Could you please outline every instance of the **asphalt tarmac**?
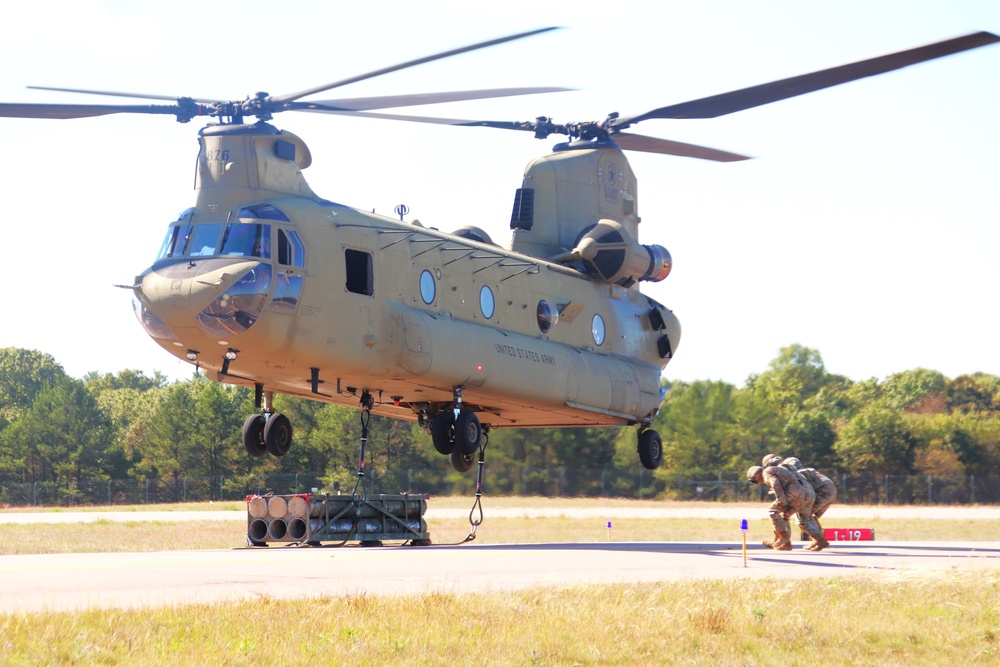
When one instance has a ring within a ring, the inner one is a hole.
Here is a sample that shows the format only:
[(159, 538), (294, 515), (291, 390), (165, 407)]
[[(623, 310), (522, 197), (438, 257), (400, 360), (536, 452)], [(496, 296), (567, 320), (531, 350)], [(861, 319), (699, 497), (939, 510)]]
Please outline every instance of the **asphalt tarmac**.
[[(566, 586), (586, 584), (773, 577), (778, 579), (856, 575), (909, 579), (951, 569), (1000, 568), (1000, 542), (837, 542), (820, 553), (804, 551), (799, 541), (791, 552), (778, 552), (750, 542), (745, 559), (741, 540), (728, 543), (671, 542), (479, 545), (412, 547), (279, 547), (221, 550), (0, 556), (0, 613), (78, 610), (91, 607), (135, 608), (246, 599), (350, 595), (408, 595), (435, 592), (466, 593), (518, 589), (535, 586)], [(86, 520), (108, 519), (105, 513), (59, 513), (0, 514), (0, 523), (17, 523), (25, 516), (36, 522), (43, 516), (67, 520), (86, 514)], [(903, 511), (913, 517), (936, 513), (938, 508), (885, 508), (878, 508), (882, 517)], [(962, 516), (997, 517), (1000, 508), (962, 508)], [(170, 512), (170, 520), (199, 519), (201, 513)], [(136, 521), (146, 513), (120, 512), (127, 520)], [(503, 512), (518, 516), (538, 511), (509, 509)], [(747, 510), (715, 505), (716, 513)], [(864, 515), (864, 510), (848, 512), (844, 507), (841, 515)], [(577, 515), (571, 510), (554, 510), (560, 515)], [(245, 513), (239, 512), (232, 520), (245, 520)], [(225, 512), (208, 512), (217, 520)]]

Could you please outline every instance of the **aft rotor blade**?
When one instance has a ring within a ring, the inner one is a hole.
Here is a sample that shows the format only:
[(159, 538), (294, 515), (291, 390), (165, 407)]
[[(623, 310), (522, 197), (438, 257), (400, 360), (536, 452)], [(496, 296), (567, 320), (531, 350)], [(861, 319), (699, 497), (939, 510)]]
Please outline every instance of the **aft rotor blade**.
[(622, 128), (638, 122), (654, 118), (671, 119), (712, 118), (797, 96), (860, 79), (881, 74), (919, 63), (999, 42), (1000, 36), (987, 32), (979, 32), (956, 38), (853, 63), (721, 94), (660, 108), (640, 115), (617, 119), (612, 126)]
[(286, 103), (285, 108), (289, 110), (334, 111), (360, 111), (374, 109), (415, 106), (460, 101), (570, 91), (574, 89), (555, 87), (535, 87), (533, 88), (516, 88), (494, 89), (388, 96), (295, 102)]
[(752, 159), (748, 156), (741, 155), (707, 147), (640, 135), (619, 132), (612, 135), (612, 139), (623, 149), (644, 152), (663, 154), (722, 162), (731, 162)]
[[(172, 101), (176, 101), (179, 96), (173, 96), (120, 92), (54, 87), (32, 86), (25, 86), (29, 89), (86, 94), (108, 96), (137, 98), (138, 99), (148, 99)], [(210, 104), (218, 102), (219, 100), (192, 98), (194, 101), (203, 104)]]
[(148, 105), (95, 105), (73, 104), (34, 104), (0, 103), (0, 117), (10, 117), (52, 119), (69, 119), (100, 116), (121, 113), (155, 114), (176, 115), (182, 110), (176, 105), (170, 106)]
[(557, 27), (548, 27), (490, 40), (428, 56), (370, 72), (339, 81), (290, 94), (269, 97), (269, 101), (273, 103), (292, 102), (303, 97), (346, 85), (437, 60), (488, 47), (520, 39), (557, 29)]

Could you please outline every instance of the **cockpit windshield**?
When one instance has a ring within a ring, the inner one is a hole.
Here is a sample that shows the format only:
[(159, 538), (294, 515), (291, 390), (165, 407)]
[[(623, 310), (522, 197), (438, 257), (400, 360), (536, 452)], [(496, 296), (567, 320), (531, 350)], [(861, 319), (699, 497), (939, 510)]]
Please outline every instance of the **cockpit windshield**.
[(250, 256), (264, 258), (270, 258), (270, 224), (257, 224), (229, 223), (223, 236), (219, 255), (225, 255)]
[[(288, 217), (278, 208), (267, 203), (240, 209), (239, 214), (240, 222), (191, 224), (193, 209), (187, 209), (170, 225), (158, 255), (159, 260), (179, 257), (232, 256), (254, 257), (271, 260), (271, 224), (250, 222), (252, 218), (288, 222)], [(278, 229), (279, 263), (290, 266), (303, 267), (305, 251), (295, 231)]]

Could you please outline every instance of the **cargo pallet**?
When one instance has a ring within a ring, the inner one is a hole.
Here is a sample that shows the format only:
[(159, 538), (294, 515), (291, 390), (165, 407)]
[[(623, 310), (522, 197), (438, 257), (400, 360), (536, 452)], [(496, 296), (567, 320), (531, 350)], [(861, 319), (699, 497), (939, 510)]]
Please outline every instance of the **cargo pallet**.
[(387, 541), (407, 542), (414, 546), (423, 546), (432, 544), (424, 517), (427, 507), (426, 494), (369, 495), (296, 494), (292, 495), (247, 496), (248, 517), (247, 546), (267, 546), (271, 544), (303, 544), (318, 546), (325, 542), (335, 542), (343, 545), (349, 542), (359, 542), (361, 546), (380, 546)]

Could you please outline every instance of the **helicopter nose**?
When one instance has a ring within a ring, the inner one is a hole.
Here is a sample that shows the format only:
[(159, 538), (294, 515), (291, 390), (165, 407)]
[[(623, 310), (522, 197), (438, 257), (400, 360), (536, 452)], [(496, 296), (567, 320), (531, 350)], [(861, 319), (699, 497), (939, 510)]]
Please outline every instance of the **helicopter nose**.
[(153, 267), (142, 275), (135, 290), (137, 296), (136, 315), (148, 334), (155, 338), (172, 340), (182, 333), (186, 336), (196, 332), (214, 337), (235, 335), (244, 332), (254, 324), (265, 306), (271, 283), (271, 267), (261, 262), (229, 259), (212, 259), (197, 261), (186, 261)]

